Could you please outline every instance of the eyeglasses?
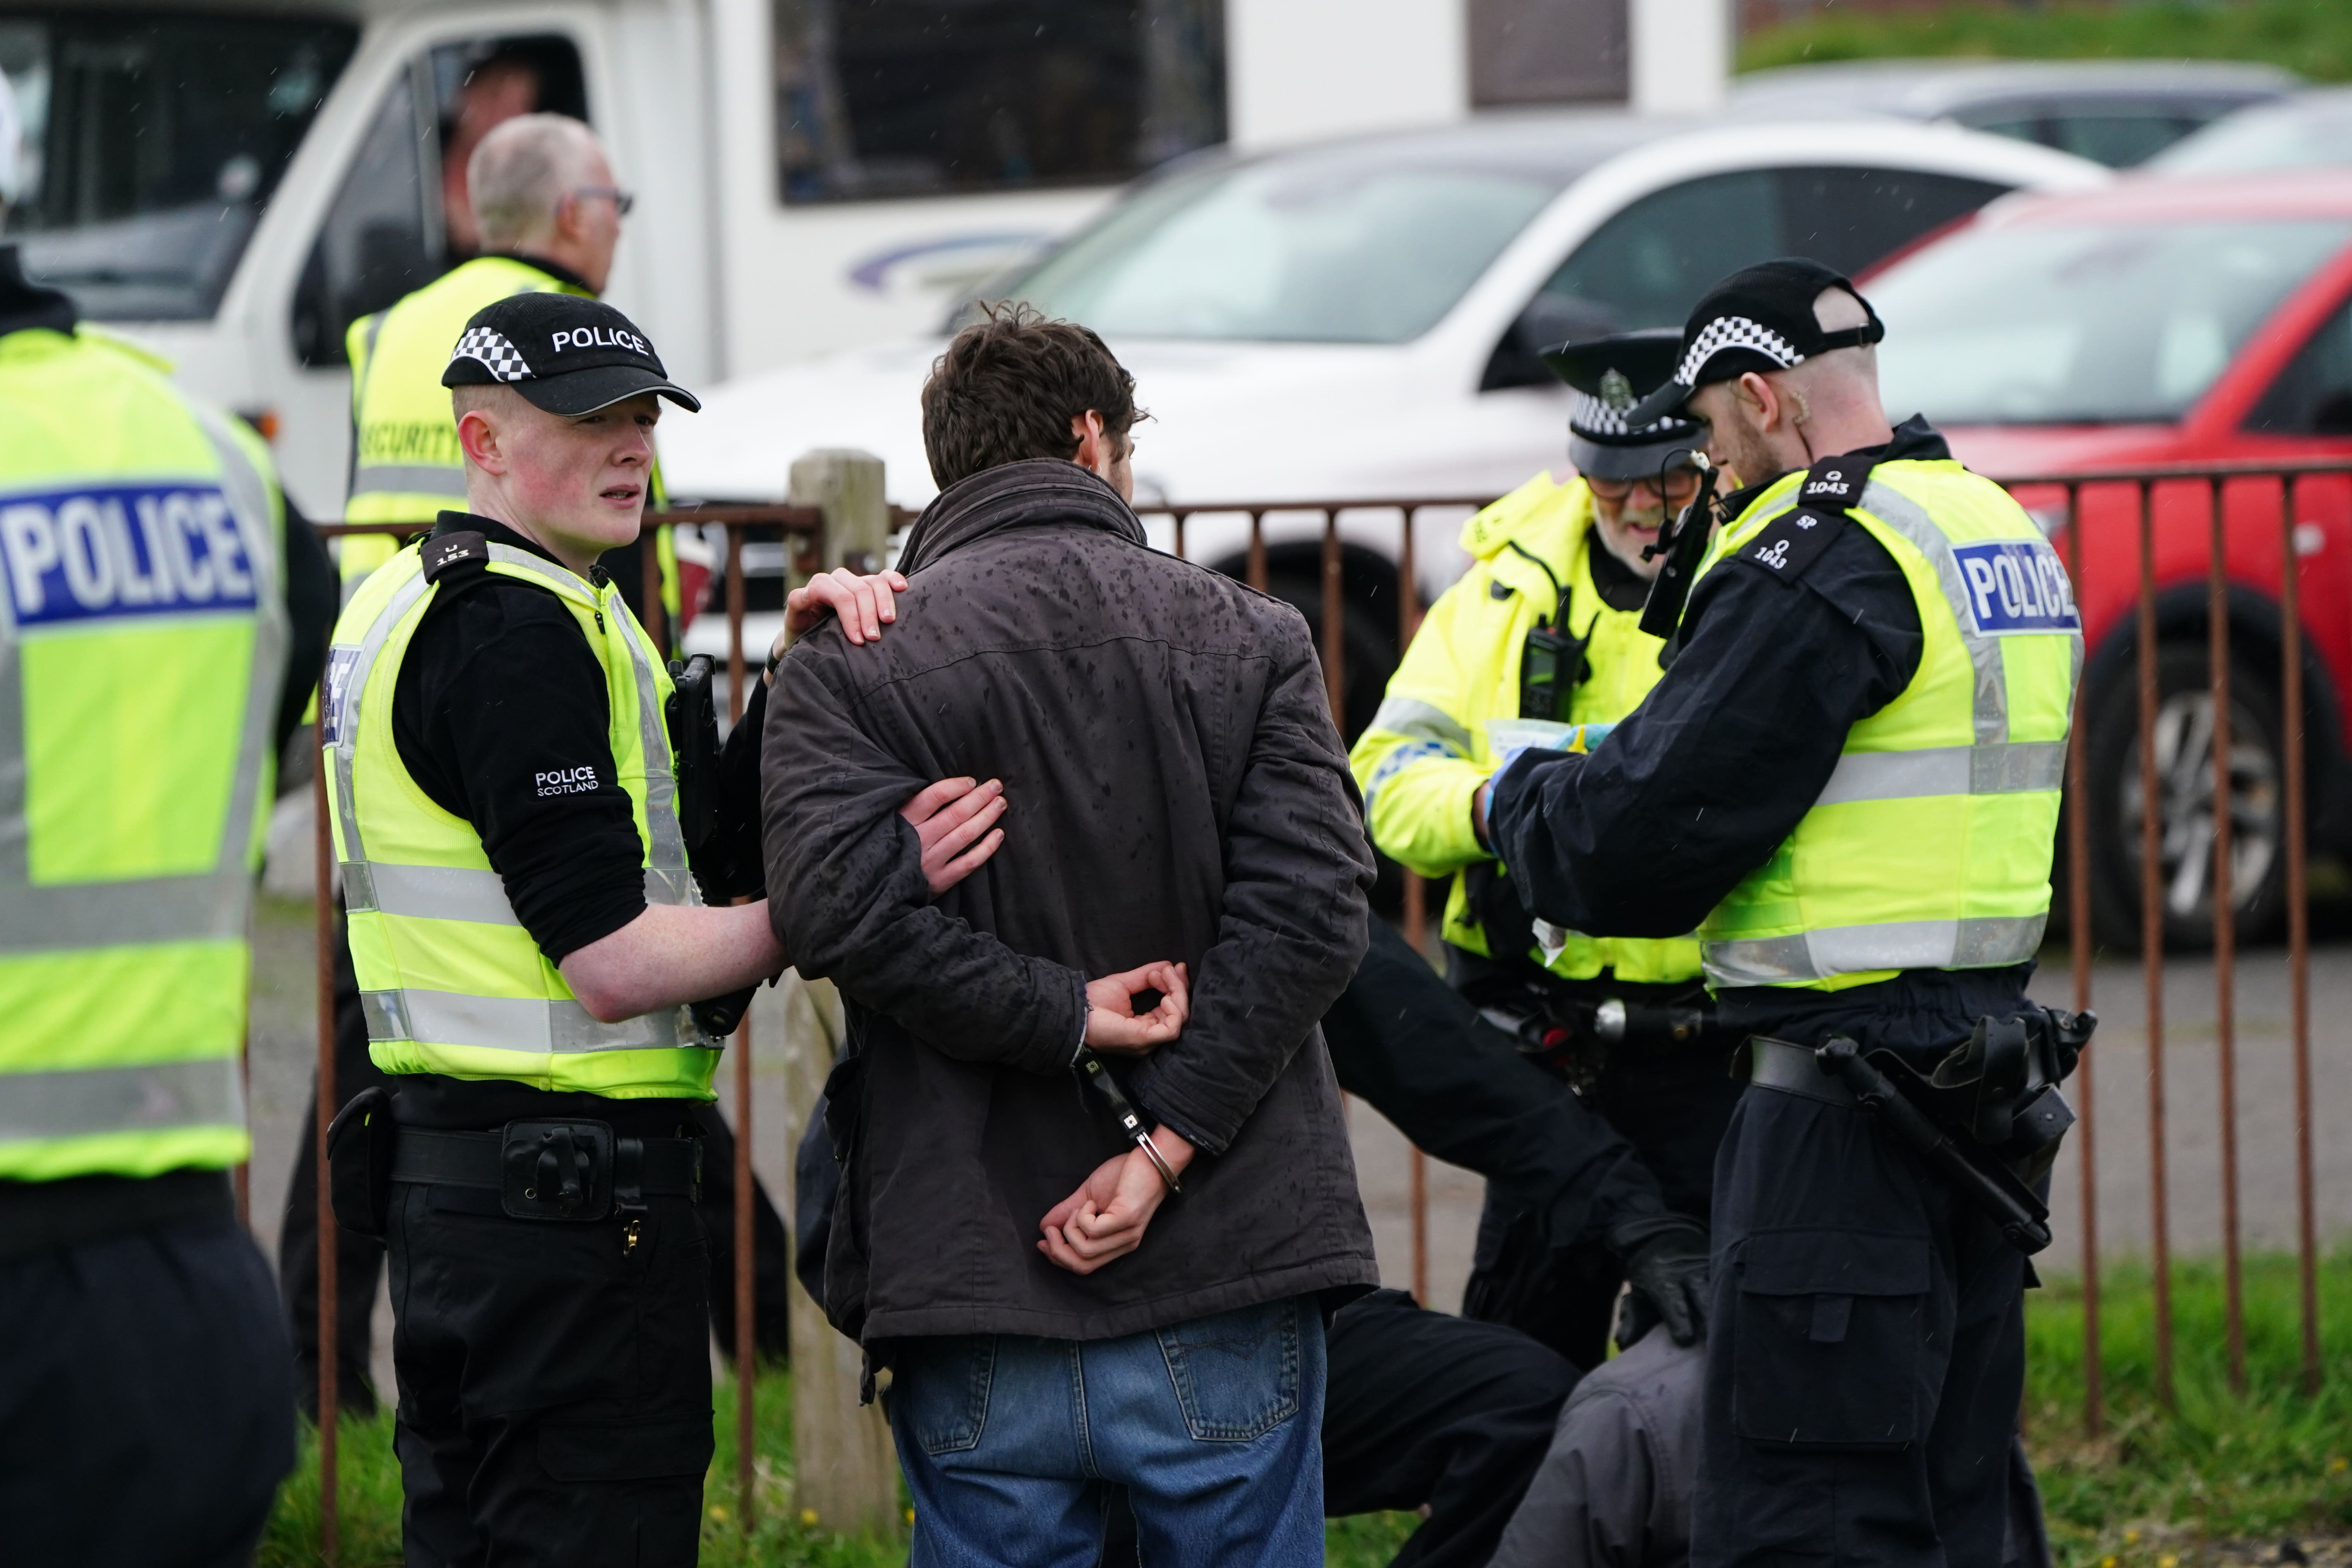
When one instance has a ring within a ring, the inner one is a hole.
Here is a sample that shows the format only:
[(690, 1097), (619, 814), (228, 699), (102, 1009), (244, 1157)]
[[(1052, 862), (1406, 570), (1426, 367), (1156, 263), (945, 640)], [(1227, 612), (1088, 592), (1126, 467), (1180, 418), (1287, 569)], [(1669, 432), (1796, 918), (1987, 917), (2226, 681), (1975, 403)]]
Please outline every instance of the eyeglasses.
[(574, 189), (570, 195), (575, 199), (606, 198), (614, 202), (618, 216), (626, 217), (632, 211), (635, 201), (634, 194), (611, 186), (584, 186)]
[(1662, 476), (1644, 476), (1637, 479), (1616, 479), (1588, 477), (1586, 482), (1594, 497), (1614, 503), (1627, 500), (1636, 487), (1647, 489), (1663, 500), (1678, 505), (1685, 504), (1696, 493), (1700, 480), (1698, 473), (1690, 468), (1678, 467), (1668, 470)]

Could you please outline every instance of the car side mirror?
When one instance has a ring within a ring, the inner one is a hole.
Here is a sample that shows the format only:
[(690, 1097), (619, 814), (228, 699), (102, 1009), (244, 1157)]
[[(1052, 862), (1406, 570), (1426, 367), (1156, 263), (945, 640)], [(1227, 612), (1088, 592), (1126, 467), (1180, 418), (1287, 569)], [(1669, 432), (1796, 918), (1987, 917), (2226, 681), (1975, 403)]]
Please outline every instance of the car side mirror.
[(1479, 384), (1481, 393), (1515, 387), (1558, 385), (1558, 380), (1540, 358), (1541, 351), (1565, 342), (1603, 336), (1622, 329), (1619, 315), (1608, 307), (1581, 297), (1540, 291), (1519, 314), (1491, 353)]

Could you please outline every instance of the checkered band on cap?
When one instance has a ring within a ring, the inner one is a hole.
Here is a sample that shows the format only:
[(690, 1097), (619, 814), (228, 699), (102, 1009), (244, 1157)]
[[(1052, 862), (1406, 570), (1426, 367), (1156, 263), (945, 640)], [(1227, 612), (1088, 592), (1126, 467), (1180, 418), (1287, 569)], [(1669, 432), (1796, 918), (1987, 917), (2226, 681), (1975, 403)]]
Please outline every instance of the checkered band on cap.
[(1576, 388), (1570, 388), (1569, 423), (1573, 428), (1598, 437), (1622, 437), (1631, 433), (1625, 410), (1612, 406), (1600, 396)]
[(1684, 356), (1674, 379), (1684, 387), (1696, 387), (1700, 372), (1716, 353), (1726, 349), (1742, 348), (1756, 351), (1787, 369), (1802, 363), (1807, 357), (1779, 333), (1747, 316), (1726, 316), (1711, 321)]
[(500, 332), (486, 327), (472, 327), (466, 331), (454, 349), (453, 359), (471, 358), (485, 365), (498, 381), (509, 384), (532, 378), (533, 373), (520, 351)]

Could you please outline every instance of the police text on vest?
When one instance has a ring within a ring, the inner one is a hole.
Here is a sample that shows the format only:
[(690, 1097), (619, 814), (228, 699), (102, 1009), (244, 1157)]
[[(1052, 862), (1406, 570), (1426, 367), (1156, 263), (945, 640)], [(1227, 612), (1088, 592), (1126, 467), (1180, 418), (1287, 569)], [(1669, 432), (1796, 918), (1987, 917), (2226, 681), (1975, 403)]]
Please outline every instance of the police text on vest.
[(221, 489), (199, 483), (95, 488), (0, 499), (0, 540), (14, 610), (19, 626), (67, 623), (97, 617), (248, 609), (257, 604), (257, 587), (247, 543)]

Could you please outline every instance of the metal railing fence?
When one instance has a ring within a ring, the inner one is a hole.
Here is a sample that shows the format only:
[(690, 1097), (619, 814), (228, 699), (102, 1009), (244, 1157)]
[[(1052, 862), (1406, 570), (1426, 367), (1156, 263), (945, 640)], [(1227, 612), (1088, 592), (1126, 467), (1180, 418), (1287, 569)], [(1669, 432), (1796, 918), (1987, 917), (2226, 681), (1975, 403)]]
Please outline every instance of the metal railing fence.
[[(2164, 816), (2157, 756), (2163, 593), (2187, 580), (2178, 565), (2202, 554), (2213, 761), (2211, 900), (2217, 1000), (2222, 1222), (2229, 1365), (2233, 1387), (2244, 1387), (2244, 1325), (2233, 1017), (2237, 933), (2231, 893), (2231, 587), (2249, 579), (2231, 570), (2230, 534), (2271, 526), (2276, 538), (2288, 963), (2291, 995), (2297, 1242), (2304, 1390), (2315, 1391), (2320, 1377), (2308, 974), (2305, 638), (2300, 570), (2306, 494), (2331, 482), (2352, 497), (2352, 460), (2167, 468), (2124, 473), (2053, 473), (2003, 481), (2020, 499), (2065, 525), (2063, 553), (2089, 630), (2098, 640), (2128, 635), (2135, 661), (2140, 800), (2139, 909), (2147, 1010), (2149, 1169), (2158, 1394), (2170, 1401), (2174, 1366), (2163, 1026), (2167, 891), (2163, 873)], [(1402, 654), (1423, 619), (1413, 526), (1424, 511), (1472, 512), (1494, 498), (1475, 496), (1141, 506), (1144, 517), (1169, 519), (1175, 554), (1185, 556), (1189, 523), (1212, 515), (1248, 518), (1244, 578), (1262, 592), (1271, 585), (1266, 519), (1319, 518), (1320, 655), (1334, 715), (1347, 712), (1346, 562), (1341, 517), (1360, 534), (1368, 515), (1395, 518), (1396, 646)], [(336, 1259), (325, 1136), (337, 1104), (333, 1053), (333, 853), (323, 769), (313, 767), (318, 899), (317, 1180), (320, 1344), (337, 1343)], [(805, 576), (822, 561), (825, 518), (816, 506), (717, 506), (649, 516), (648, 525), (691, 524), (723, 530), (730, 717), (740, 718), (751, 660), (743, 644), (745, 536), (754, 529), (790, 540), (792, 574)], [(2078, 693), (2069, 755), (2064, 861), (2074, 1006), (2092, 1005), (2093, 909), (2086, 679)], [(2073, 1082), (2082, 1187), (2081, 1261), (2084, 1309), (2085, 1427), (2095, 1436), (2105, 1422), (2101, 1363), (2095, 1049), (2085, 1053)], [(734, 1037), (737, 1367), (754, 1364), (751, 1054), (749, 1013)], [(337, 1357), (320, 1355), (320, 1541), (327, 1562), (335, 1560)], [(1411, 1272), (1416, 1298), (1430, 1298), (1427, 1163), (1417, 1148), (1410, 1152)], [(753, 1520), (751, 1400), (738, 1398), (738, 1519), (747, 1530)], [(1415, 947), (1428, 950), (1428, 885), (1408, 871), (1402, 881), (1402, 929)], [(646, 629), (658, 647), (667, 641), (656, 552), (642, 551)], [(415, 533), (420, 524), (321, 524), (321, 535)], [(2130, 581), (2119, 586), (2090, 573), (2086, 539), (2106, 567), (2130, 566)]]

